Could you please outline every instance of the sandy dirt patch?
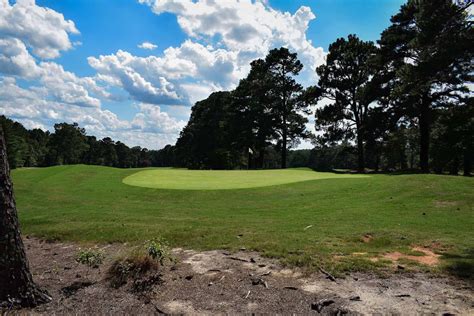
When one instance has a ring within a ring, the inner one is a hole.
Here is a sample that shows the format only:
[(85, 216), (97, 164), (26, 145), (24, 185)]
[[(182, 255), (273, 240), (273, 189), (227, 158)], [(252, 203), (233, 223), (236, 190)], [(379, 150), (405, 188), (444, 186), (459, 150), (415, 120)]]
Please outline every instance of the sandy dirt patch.
[(440, 255), (437, 254), (427, 248), (421, 247), (413, 247), (412, 250), (423, 253), (425, 255), (411, 255), (403, 254), (399, 252), (386, 253), (383, 257), (392, 261), (397, 261), (401, 259), (405, 259), (417, 262), (426, 265), (431, 266), (435, 266), (439, 264), (439, 259)]
[(75, 258), (79, 247), (71, 243), (46, 243), (34, 238), (25, 239), (32, 272), (37, 283), (48, 290), (53, 298), (51, 303), (28, 310), (12, 311), (21, 314), (102, 314), (107, 315), (172, 313), (177, 314), (253, 313), (306, 314), (324, 314), (353, 313), (372, 314), (377, 313), (410, 315), (424, 313), (470, 315), (474, 314), (474, 298), (472, 286), (464, 281), (448, 277), (435, 277), (425, 274), (398, 273), (384, 279), (372, 274), (354, 273), (332, 281), (322, 272), (308, 276), (297, 270), (283, 267), (276, 261), (261, 257), (258, 253), (243, 251), (232, 253), (217, 250), (202, 252), (179, 249), (173, 250), (178, 262), (160, 268), (160, 283), (154, 285), (147, 292), (133, 293), (126, 286), (114, 290), (106, 279), (106, 271), (118, 254), (128, 246), (120, 244), (100, 246), (105, 254), (105, 260), (99, 269), (90, 269), (76, 262)]

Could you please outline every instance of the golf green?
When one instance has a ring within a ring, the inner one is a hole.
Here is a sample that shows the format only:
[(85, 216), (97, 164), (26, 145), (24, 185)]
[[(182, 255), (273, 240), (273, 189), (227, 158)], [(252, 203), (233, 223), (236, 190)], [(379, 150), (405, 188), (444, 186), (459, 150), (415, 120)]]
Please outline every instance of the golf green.
[(124, 183), (129, 185), (142, 187), (162, 189), (199, 190), (210, 190), (239, 189), (270, 186), (313, 180), (323, 179), (346, 178), (353, 178), (368, 177), (363, 175), (336, 174), (332, 173), (316, 172), (310, 169), (305, 168), (264, 170), (201, 170), (172, 169), (156, 169), (140, 171), (129, 176), (123, 179)]

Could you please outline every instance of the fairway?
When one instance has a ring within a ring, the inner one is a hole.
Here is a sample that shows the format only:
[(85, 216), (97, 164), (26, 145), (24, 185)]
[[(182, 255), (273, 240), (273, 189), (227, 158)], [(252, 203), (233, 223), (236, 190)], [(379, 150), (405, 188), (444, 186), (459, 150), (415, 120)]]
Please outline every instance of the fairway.
[[(429, 175), (373, 175), (365, 177), (312, 172), (307, 170), (237, 171), (193, 171), (170, 169), (122, 169), (96, 166), (73, 165), (43, 168), (17, 169), (12, 172), (23, 233), (53, 239), (86, 242), (140, 242), (161, 236), (173, 246), (199, 250), (223, 249), (236, 250), (242, 248), (258, 251), (267, 256), (279, 258), (286, 264), (308, 267), (325, 266), (328, 270), (357, 271), (377, 268), (387, 263), (383, 261), (374, 262), (370, 259), (394, 251), (411, 254), (413, 245), (422, 246), (438, 245), (435, 251), (443, 254), (441, 267), (455, 271), (459, 267), (472, 272), (474, 236), (472, 232), (474, 225), (474, 179), (465, 177)], [(147, 176), (157, 185), (167, 184), (169, 188), (185, 188), (194, 190), (158, 189), (127, 185), (122, 181), (139, 178), (146, 180)], [(234, 190), (230, 186), (251, 185), (247, 182), (234, 182), (240, 174), (253, 174), (253, 185), (273, 185)], [(370, 242), (365, 242), (363, 236), (371, 235)], [(208, 190), (217, 186), (228, 190)], [(199, 185), (207, 190), (196, 190)], [(301, 181), (283, 184), (290, 181)]]
[(176, 169), (164, 169), (158, 169), (141, 171), (124, 178), (123, 182), (129, 185), (152, 188), (165, 189), (198, 190), (209, 190), (238, 189), (260, 187), (313, 180), (330, 179), (336, 179), (368, 177), (364, 175), (351, 175), (330, 173), (316, 172), (308, 168), (265, 170), (223, 170), (219, 171), (215, 170), (198, 170)]

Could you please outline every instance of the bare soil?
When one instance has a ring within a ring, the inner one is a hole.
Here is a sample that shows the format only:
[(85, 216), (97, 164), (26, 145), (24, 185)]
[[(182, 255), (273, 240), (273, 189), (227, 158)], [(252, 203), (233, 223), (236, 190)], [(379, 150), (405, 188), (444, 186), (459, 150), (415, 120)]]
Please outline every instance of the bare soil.
[(160, 268), (145, 291), (132, 291), (130, 286), (123, 286), (117, 289), (111, 287), (106, 271), (121, 252), (127, 249), (128, 245), (114, 244), (99, 247), (105, 254), (105, 262), (98, 268), (89, 268), (75, 261), (79, 246), (71, 243), (49, 243), (29, 237), (25, 242), (32, 272), (37, 283), (48, 290), (53, 298), (51, 303), (30, 309), (8, 311), (17, 314), (75, 314), (79, 315), (88, 314), (192, 314), (252, 313), (305, 314), (372, 314), (376, 313), (409, 315), (422, 313), (474, 315), (474, 292), (472, 286), (464, 281), (448, 277), (436, 277), (420, 273), (394, 273), (384, 279), (377, 275), (356, 273), (331, 281), (325, 273), (307, 275), (298, 270), (283, 267), (276, 261), (260, 257), (257, 253), (245, 251), (230, 253), (218, 250), (202, 252), (174, 248), (173, 252), (178, 260), (176, 264), (168, 264)]
[(384, 255), (384, 258), (389, 259), (392, 261), (397, 261), (401, 259), (406, 259), (430, 266), (434, 266), (438, 264), (440, 255), (437, 254), (430, 250), (426, 248), (420, 247), (413, 247), (412, 251), (416, 251), (425, 254), (420, 256), (410, 255), (403, 254), (399, 252), (388, 253)]

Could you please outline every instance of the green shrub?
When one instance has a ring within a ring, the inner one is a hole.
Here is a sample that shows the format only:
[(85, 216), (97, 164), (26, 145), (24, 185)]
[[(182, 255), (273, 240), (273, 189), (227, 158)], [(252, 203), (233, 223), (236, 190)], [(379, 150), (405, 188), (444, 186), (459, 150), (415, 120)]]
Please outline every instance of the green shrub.
[(146, 242), (145, 244), (145, 248), (147, 252), (148, 255), (153, 259), (159, 261), (161, 265), (163, 265), (165, 260), (167, 260), (174, 261), (173, 257), (172, 257), (170, 248), (165, 240), (161, 238), (157, 238)]
[(90, 249), (80, 250), (78, 253), (76, 257), (76, 261), (80, 263), (88, 266), (93, 268), (97, 268), (103, 262), (104, 256), (103, 252), (99, 250), (95, 250), (88, 248)]

